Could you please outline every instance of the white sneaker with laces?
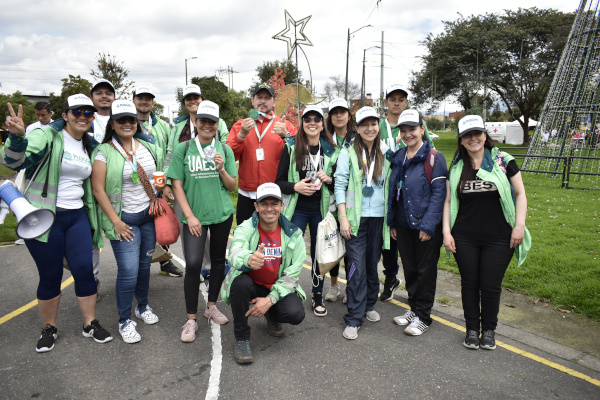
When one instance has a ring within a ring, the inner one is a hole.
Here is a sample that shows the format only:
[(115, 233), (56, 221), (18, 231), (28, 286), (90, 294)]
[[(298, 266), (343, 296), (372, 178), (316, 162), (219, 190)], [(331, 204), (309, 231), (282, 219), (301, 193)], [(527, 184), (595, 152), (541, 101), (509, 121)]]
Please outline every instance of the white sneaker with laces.
[(413, 336), (418, 336), (423, 334), (428, 328), (428, 326), (417, 317), (415, 315), (415, 318), (410, 324), (404, 331), (405, 334)]
[(340, 294), (340, 289), (339, 284), (337, 285), (331, 285), (325, 297), (325, 300), (333, 302), (335, 302)]
[(367, 320), (371, 321), (372, 322), (376, 322), (380, 321), (380, 316), (378, 312), (374, 310), (370, 310), (372, 311), (367, 311), (365, 315)]
[(355, 340), (358, 336), (358, 329), (361, 327), (346, 326), (346, 327), (343, 332), (343, 337), (349, 340)]
[(141, 341), (141, 336), (136, 329), (137, 323), (129, 319), (124, 322), (119, 324), (119, 331), (125, 343), (136, 343)]
[(153, 311), (150, 306), (147, 305), (145, 310), (144, 311), (140, 313), (137, 307), (135, 309), (135, 316), (140, 319), (141, 319), (147, 324), (155, 324), (159, 322), (159, 318)]
[(393, 318), (393, 322), (398, 325), (403, 326), (410, 324), (415, 318), (417, 318), (416, 314), (412, 311), (411, 310), (407, 310), (404, 314)]

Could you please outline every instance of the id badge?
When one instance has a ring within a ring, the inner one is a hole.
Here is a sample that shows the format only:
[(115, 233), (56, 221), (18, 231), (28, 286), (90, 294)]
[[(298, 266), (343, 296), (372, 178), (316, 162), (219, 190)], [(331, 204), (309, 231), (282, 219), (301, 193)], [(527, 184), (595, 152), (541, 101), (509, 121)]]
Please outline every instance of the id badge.
[(261, 161), (265, 160), (264, 149), (260, 148), (259, 147), (256, 151), (257, 161)]

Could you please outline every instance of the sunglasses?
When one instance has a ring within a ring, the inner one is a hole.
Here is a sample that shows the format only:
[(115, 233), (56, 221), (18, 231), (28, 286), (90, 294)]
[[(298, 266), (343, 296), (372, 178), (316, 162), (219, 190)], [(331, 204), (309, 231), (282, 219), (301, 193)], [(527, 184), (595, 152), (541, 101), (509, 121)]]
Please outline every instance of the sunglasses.
[(305, 123), (309, 123), (312, 121), (318, 123), (322, 121), (322, 117), (317, 115), (318, 116), (303, 116), (302, 119)]
[(94, 111), (88, 110), (74, 109), (76, 110), (71, 110), (72, 113), (74, 117), (79, 118), (82, 114), (88, 119), (93, 117), (94, 115)]
[(137, 119), (129, 116), (125, 117), (123, 117), (116, 120), (114, 121), (117, 123), (121, 125), (128, 123), (132, 125), (134, 125), (137, 123)]

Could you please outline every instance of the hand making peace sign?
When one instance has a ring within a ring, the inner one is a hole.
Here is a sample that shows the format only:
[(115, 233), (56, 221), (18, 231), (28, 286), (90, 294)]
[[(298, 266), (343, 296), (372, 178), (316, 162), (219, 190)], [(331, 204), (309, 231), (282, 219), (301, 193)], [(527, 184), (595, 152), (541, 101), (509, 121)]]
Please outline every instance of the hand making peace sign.
[(9, 131), (14, 134), (21, 136), (25, 136), (25, 126), (23, 120), (23, 109), (22, 105), (19, 105), (17, 114), (15, 114), (14, 110), (11, 103), (7, 103), (8, 108), (10, 115), (6, 119), (6, 125)]

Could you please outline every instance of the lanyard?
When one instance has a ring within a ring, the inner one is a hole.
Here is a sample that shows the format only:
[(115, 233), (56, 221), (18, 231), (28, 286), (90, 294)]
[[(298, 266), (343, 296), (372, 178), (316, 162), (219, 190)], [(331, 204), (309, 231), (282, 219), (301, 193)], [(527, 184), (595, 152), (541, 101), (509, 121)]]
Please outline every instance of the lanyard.
[(148, 127), (145, 126), (144, 122), (140, 123), (142, 129), (144, 133), (150, 136), (152, 136), (152, 131), (151, 118), (147, 121), (148, 123)]
[(140, 181), (139, 175), (137, 171), (137, 158), (135, 148), (135, 141), (132, 136), (132, 152), (126, 152), (118, 141), (113, 137), (112, 142), (113, 146), (121, 153), (127, 163), (129, 164), (133, 171), (131, 175), (132, 182), (135, 184), (139, 183)]
[(365, 164), (365, 170), (366, 168), (367, 170), (367, 187), (371, 187), (372, 185), (372, 181), (374, 170), (375, 158), (371, 161), (370, 165), (371, 166), (367, 169), (366, 165), (367, 165), (367, 160), (365, 151), (363, 148), (362, 153), (362, 157), (364, 166)]
[(196, 138), (195, 137), (195, 128), (191, 118), (190, 119), (190, 139)]
[(198, 136), (197, 135), (194, 139), (196, 143), (199, 152), (202, 158), (207, 162), (212, 162), (212, 160), (215, 154), (215, 138), (213, 138), (211, 144), (205, 149), (206, 151), (206, 155), (202, 147), (198, 138)]
[(321, 154), (321, 145), (319, 140), (319, 149), (315, 157), (310, 152), (310, 146), (307, 145), (309, 159), (314, 168), (314, 172), (318, 172), (319, 170)]
[[(333, 140), (334, 144), (338, 145), (339, 148), (339, 144), (338, 144), (336, 131), (334, 130), (333, 136)], [(343, 137), (345, 138), (345, 137), (347, 133), (347, 130)]]
[[(95, 118), (94, 123), (94, 125), (98, 127), (100, 131), (102, 136), (101, 135), (102, 139), (105, 135), (106, 126), (102, 126), (102, 125), (99, 119), (97, 118)], [(94, 137), (96, 138), (97, 136), (95, 130), (94, 131)], [(98, 115), (97, 113), (94, 115)]]
[(274, 118), (270, 120), (270, 121), (266, 128), (263, 130), (262, 134), (259, 134), (258, 132), (258, 128), (255, 121), (255, 132), (257, 136), (259, 144), (259, 148), (261, 148), (261, 141), (262, 139), (268, 131), (273, 123), (275, 119)]

